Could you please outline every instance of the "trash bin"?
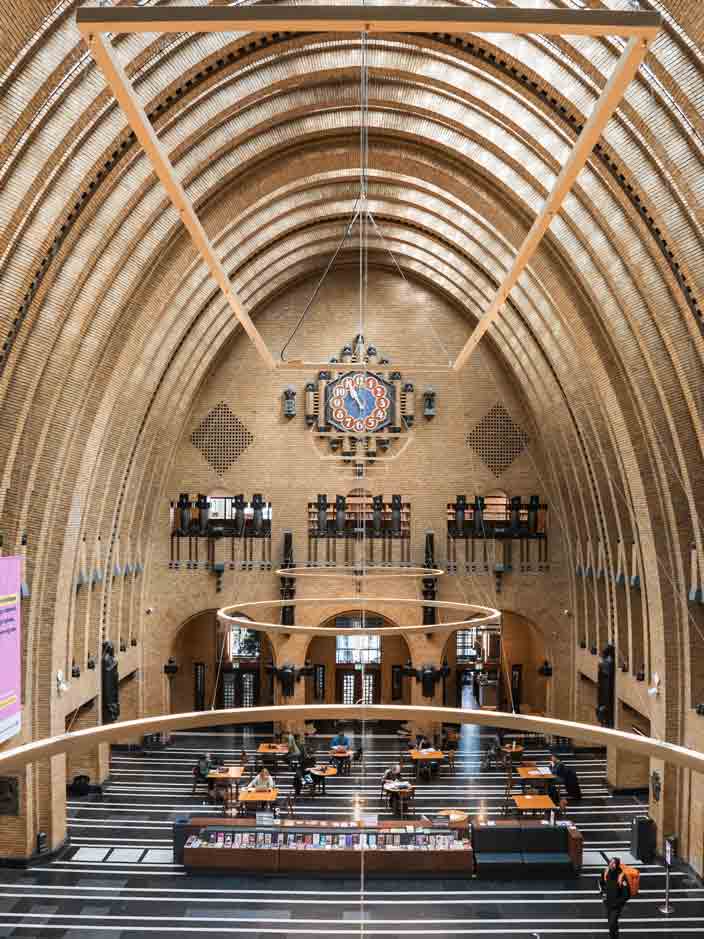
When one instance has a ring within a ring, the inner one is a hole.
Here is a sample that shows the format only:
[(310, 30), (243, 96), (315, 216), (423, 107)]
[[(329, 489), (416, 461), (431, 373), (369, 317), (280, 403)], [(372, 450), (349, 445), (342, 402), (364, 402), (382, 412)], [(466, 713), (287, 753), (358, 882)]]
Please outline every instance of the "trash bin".
[(656, 822), (648, 816), (632, 818), (630, 853), (635, 857), (644, 862), (649, 862), (654, 859), (656, 852)]

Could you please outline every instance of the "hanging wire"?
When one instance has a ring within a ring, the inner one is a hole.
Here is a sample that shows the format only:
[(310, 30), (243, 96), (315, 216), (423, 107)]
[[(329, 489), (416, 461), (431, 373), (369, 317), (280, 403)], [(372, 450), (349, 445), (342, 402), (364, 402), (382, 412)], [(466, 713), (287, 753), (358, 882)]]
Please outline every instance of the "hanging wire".
[(295, 336), (316, 299), (322, 285), (345, 243), (350, 236), (355, 223), (359, 216), (358, 206), (360, 201), (358, 196), (353, 207), (352, 216), (338, 245), (335, 251), (329, 260), (323, 273), (318, 281), (311, 297), (288, 339), (281, 350), (280, 356), (282, 361), (286, 360), (285, 352)]
[[(367, 33), (362, 31), (360, 41), (360, 152), (359, 273), (359, 316), (358, 333), (360, 337), (365, 336), (368, 279), (367, 224), (368, 200), (368, 86)], [(361, 793), (366, 793), (366, 713), (365, 709), (366, 687), (365, 652), (361, 656), (361, 744), (362, 748), (361, 769)], [(363, 829), (360, 835), (361, 846), (360, 857), (360, 937), (364, 938), (365, 898), (365, 869), (366, 835)], [(365, 487), (361, 486), (362, 496), (358, 503), (361, 513), (361, 562), (362, 580), (358, 581), (358, 590), (362, 587), (366, 570), (366, 518)], [(361, 612), (361, 629), (366, 629), (366, 607)], [(367, 373), (366, 359), (363, 358), (362, 366), (365, 377)], [(364, 439), (359, 437), (357, 446), (364, 445)], [(363, 356), (361, 341), (358, 348)]]

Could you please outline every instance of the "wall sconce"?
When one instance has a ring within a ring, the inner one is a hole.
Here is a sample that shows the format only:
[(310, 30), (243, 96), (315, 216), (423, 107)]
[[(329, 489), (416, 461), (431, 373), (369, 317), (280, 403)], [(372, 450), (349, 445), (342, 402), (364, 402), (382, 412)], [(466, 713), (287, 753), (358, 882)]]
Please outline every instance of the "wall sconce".
[(74, 658), (72, 661), (72, 667), (71, 674), (73, 678), (79, 678), (81, 673), (80, 668)]
[(282, 393), (283, 403), (283, 415), (288, 419), (294, 418), (296, 415), (296, 389), (290, 385), (284, 388)]
[(429, 420), (436, 416), (436, 392), (432, 386), (428, 386), (423, 393), (423, 416)]
[(174, 678), (178, 671), (179, 667), (176, 663), (174, 658), (170, 657), (166, 663), (163, 668), (164, 674), (168, 677), (170, 681)]
[(410, 660), (403, 669), (403, 674), (411, 677), (415, 677), (417, 681), (422, 682), (422, 693), (424, 697), (433, 698), (435, 686), (440, 679), (445, 678), (450, 674), (450, 668), (446, 661), (443, 663), (442, 667), (438, 668), (428, 665), (422, 667), (418, 669), (412, 667)]
[(63, 671), (59, 669), (56, 674), (57, 690), (58, 694), (60, 695), (66, 692), (69, 688), (69, 684), (65, 681)]
[(654, 672), (653, 677), (653, 685), (648, 688), (648, 695), (651, 697), (655, 697), (659, 696), (660, 690), (660, 684), (661, 680), (659, 674)]
[(136, 647), (137, 645), (137, 638), (133, 636), (132, 638), (131, 636), (130, 644), (132, 647)]
[(224, 573), (225, 571), (225, 566), (224, 562), (214, 562), (212, 569), (216, 577), (216, 592), (221, 592), (222, 590)]
[(87, 664), (87, 668), (90, 670), (95, 670), (96, 665), (94, 657), (90, 654), (88, 655)]
[(119, 645), (119, 651), (121, 652), (125, 652), (127, 651), (127, 647), (126, 643), (124, 639), (121, 639)]

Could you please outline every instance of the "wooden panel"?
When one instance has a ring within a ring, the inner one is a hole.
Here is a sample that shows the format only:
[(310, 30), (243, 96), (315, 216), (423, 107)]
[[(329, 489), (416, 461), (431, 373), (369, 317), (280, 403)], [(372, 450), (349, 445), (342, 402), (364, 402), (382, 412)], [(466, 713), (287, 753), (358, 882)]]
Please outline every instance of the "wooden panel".
[(194, 870), (230, 870), (245, 873), (278, 873), (278, 849), (256, 848), (235, 849), (231, 848), (201, 848), (184, 848), (184, 865)]
[(561, 35), (645, 35), (652, 36), (660, 28), (661, 16), (649, 12), (495, 9), (418, 7), (408, 6), (363, 7), (357, 6), (300, 6), (258, 5), (254, 7), (185, 7), (175, 8), (153, 7), (82, 8), (77, 11), (76, 21), (83, 35), (93, 32), (205, 32), (274, 30), (316, 32), (339, 31), (362, 32), (392, 32), (497, 33)]

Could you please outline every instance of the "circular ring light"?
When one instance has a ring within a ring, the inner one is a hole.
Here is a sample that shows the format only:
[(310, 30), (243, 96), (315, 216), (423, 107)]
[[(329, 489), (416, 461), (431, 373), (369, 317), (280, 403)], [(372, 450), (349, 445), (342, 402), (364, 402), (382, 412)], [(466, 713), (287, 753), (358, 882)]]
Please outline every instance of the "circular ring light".
[(281, 568), (275, 571), (278, 576), (295, 578), (302, 577), (315, 577), (325, 579), (333, 579), (339, 577), (363, 579), (380, 579), (388, 577), (400, 578), (405, 577), (440, 577), (446, 572), (442, 569), (408, 566), (370, 567), (372, 568), (337, 566), (327, 568), (323, 567), (301, 567)]
[(487, 625), (500, 616), (500, 611), (494, 608), (455, 601), (428, 600), (412, 598), (358, 597), (325, 597), (245, 602), (221, 608), (217, 615), (220, 621), (256, 631), (314, 636), (347, 635), (359, 635), (359, 627), (339, 628), (321, 626), (290, 625), (247, 619), (243, 613), (263, 607), (276, 608), (309, 605), (324, 607), (333, 604), (350, 604), (351, 608), (376, 612), (376, 608), (388, 604), (455, 610), (465, 614), (464, 618), (455, 621), (432, 624), (419, 624), (383, 627), (364, 628), (364, 633), (371, 635), (426, 634), (463, 628)]

